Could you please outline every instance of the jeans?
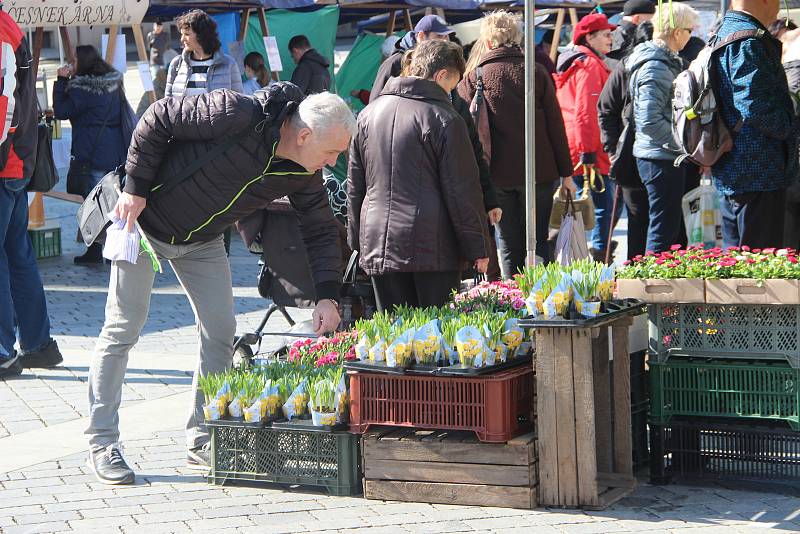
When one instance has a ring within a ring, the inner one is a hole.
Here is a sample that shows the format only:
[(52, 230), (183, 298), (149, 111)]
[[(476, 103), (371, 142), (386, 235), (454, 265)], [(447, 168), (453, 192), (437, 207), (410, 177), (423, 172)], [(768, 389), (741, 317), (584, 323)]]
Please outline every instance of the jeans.
[[(182, 245), (171, 245), (149, 238), (159, 258), (169, 261), (194, 310), (199, 338), (198, 361), (193, 380), (190, 413), (186, 426), (187, 448), (191, 449), (202, 446), (210, 440), (205, 427), (203, 411), (204, 397), (198, 386), (198, 377), (221, 372), (229, 368), (233, 358), (232, 349), (236, 326), (233, 308), (233, 296), (230, 267), (225, 253), (222, 236), (212, 241)], [(86, 431), (93, 451), (119, 441), (119, 409), (129, 352), (138, 340), (147, 319), (155, 273), (148, 257), (142, 254), (136, 264), (114, 260), (111, 270), (104, 325), (98, 339), (89, 372), (90, 425)]]
[(50, 325), (44, 291), (32, 245), (27, 232), (28, 220), (28, 198), (25, 188), (29, 180), (12, 180), (0, 179), (0, 241), (4, 245), (0, 249), (0, 359), (8, 358), (13, 355), (15, 342), (18, 334), (20, 349), (24, 352), (32, 352), (42, 349), (50, 340)]
[(658, 253), (669, 250), (670, 246), (679, 242), (681, 228), (682, 212), (681, 203), (684, 192), (685, 175), (683, 168), (676, 168), (671, 160), (656, 160), (637, 158), (637, 166), (648, 196), (649, 206), (649, 221), (646, 250)]
[[(595, 224), (590, 233), (590, 237), (591, 247), (599, 251), (605, 251), (607, 245), (612, 219), (612, 213), (614, 197), (615, 185), (607, 176), (603, 176), (606, 189), (602, 192), (590, 191), (594, 206)], [(582, 193), (584, 181), (584, 176), (575, 176), (574, 181), (578, 188), (578, 194)], [(622, 203), (618, 203), (617, 211), (617, 215), (621, 214)]]
[[(502, 217), (497, 227), (497, 243), (500, 259), (500, 265), (504, 278), (510, 278), (515, 274), (525, 265), (527, 250), (526, 230), (525, 187), (518, 188), (495, 188), (496, 198), (503, 212)], [(535, 189), (536, 231), (536, 254), (546, 262), (552, 261), (552, 253), (548, 242), (549, 222), (553, 204), (553, 193), (556, 186), (555, 182), (537, 184)]]
[(720, 207), (722, 218), (723, 243), (725, 247), (734, 246), (748, 246), (752, 248), (780, 248), (783, 244), (784, 219), (786, 214), (786, 188), (774, 191), (748, 193), (720, 198)]

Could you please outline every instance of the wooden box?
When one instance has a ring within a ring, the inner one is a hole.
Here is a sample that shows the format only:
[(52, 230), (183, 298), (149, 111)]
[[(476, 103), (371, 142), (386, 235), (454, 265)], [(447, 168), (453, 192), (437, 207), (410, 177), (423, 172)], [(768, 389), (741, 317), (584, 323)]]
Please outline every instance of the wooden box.
[(705, 303), (705, 285), (703, 279), (617, 279), (617, 294), (619, 298), (636, 298), (648, 303)]
[(538, 500), (540, 505), (603, 509), (631, 492), (635, 487), (632, 460), (630, 364), (628, 328), (632, 322), (631, 317), (622, 317), (606, 325), (590, 328), (569, 327), (536, 328), (536, 364), (537, 420), (539, 484)]
[(362, 446), (364, 477), (364, 494), (367, 499), (531, 509), (537, 506), (537, 475), (534, 434), (530, 433), (513, 439), (505, 444), (480, 443), (473, 432), (461, 431), (418, 430), (405, 428), (375, 427), (363, 435)]
[(765, 280), (745, 279), (709, 279), (705, 281), (706, 287), (706, 302), (713, 304), (722, 304), (795, 305), (800, 304), (800, 281), (796, 280), (772, 279)]

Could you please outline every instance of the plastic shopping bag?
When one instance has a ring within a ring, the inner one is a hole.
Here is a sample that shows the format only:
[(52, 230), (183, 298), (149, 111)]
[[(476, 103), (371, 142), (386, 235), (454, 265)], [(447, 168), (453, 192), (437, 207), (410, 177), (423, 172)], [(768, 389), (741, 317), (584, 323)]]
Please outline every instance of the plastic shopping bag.
[(709, 179), (704, 177), (699, 187), (685, 194), (682, 200), (682, 208), (688, 241), (691, 246), (701, 244), (706, 248), (722, 247), (722, 234), (721, 227), (722, 221), (719, 203), (719, 194)]
[(557, 238), (555, 250), (556, 261), (562, 265), (570, 265), (573, 261), (591, 257), (590, 256), (586, 239), (584, 222), (581, 213), (574, 210), (567, 212), (562, 221)]

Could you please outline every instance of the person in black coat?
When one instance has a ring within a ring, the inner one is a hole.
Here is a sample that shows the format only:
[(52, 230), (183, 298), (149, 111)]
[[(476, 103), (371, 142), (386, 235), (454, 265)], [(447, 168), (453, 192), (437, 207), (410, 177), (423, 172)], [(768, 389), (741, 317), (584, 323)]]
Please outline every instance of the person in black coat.
[[(67, 180), (67, 191), (85, 198), (103, 176), (125, 162), (130, 136), (123, 131), (123, 111), (127, 105), (122, 87), (123, 75), (104, 61), (93, 46), (77, 46), (76, 51), (76, 66), (63, 66), (58, 69), (53, 91), (53, 106), (55, 118), (61, 120), (69, 120), (72, 126), (71, 162)], [(76, 264), (102, 263), (102, 244), (94, 243), (85, 254), (74, 259)]]
[[(601, 93), (598, 103), (598, 114), (601, 137), (605, 152), (612, 157), (612, 177), (622, 189), (623, 199), (628, 215), (627, 253), (629, 259), (645, 253), (649, 220), (649, 205), (647, 193), (641, 181), (632, 151), (632, 145), (624, 147), (624, 153), (620, 151), (623, 147), (617, 147), (628, 120), (634, 120), (631, 109), (632, 101), (628, 89), (628, 75), (624, 56), (612, 72)], [(644, 22), (637, 27), (636, 35), (628, 50), (628, 54), (638, 44), (652, 39), (653, 25), (649, 22)], [(631, 162), (622, 166), (621, 161)]]
[(288, 46), (291, 55), (297, 66), (293, 72), (291, 82), (298, 86), (306, 95), (327, 91), (331, 87), (330, 62), (313, 48), (305, 35), (297, 35), (290, 39)]

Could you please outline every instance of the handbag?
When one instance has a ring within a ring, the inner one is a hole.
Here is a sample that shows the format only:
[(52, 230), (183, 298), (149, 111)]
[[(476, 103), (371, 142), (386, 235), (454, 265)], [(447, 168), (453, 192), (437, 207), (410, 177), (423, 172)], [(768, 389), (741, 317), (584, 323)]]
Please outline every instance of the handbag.
[(104, 119), (101, 127), (98, 131), (93, 143), (91, 151), (86, 161), (80, 161), (73, 158), (70, 162), (66, 186), (67, 193), (85, 196), (90, 189), (94, 186), (91, 175), (92, 167), (91, 162), (96, 151), (101, 136), (108, 122), (111, 110), (112, 100), (106, 110)]
[(47, 192), (51, 191), (58, 181), (59, 177), (54, 161), (52, 143), (52, 137), (53, 127), (40, 114), (40, 120), (37, 126), (37, 150), (35, 160), (35, 166), (30, 181), (25, 189), (30, 192)]
[[(582, 215), (583, 223), (586, 231), (592, 230), (595, 224), (594, 211), (594, 206), (590, 191), (601, 192), (605, 191), (605, 185), (603, 181), (602, 176), (598, 176), (594, 168), (588, 169), (584, 165), (584, 182), (583, 187), (577, 198), (573, 199), (565, 193), (562, 187), (557, 188), (553, 198), (553, 207), (551, 212), (549, 224), (550, 228), (557, 229), (561, 228), (562, 221), (567, 212), (568, 205), (574, 206), (574, 210)], [(597, 186), (598, 177), (600, 181), (600, 187)]]
[[(77, 214), (79, 230), (87, 247), (95, 242), (104, 240), (105, 231), (111, 224), (111, 216), (124, 185), (125, 171), (123, 166), (119, 166), (113, 171), (108, 173), (93, 187), (80, 207)], [(196, 160), (181, 173), (172, 176), (168, 179), (155, 191), (150, 195), (166, 193), (207, 164), (220, 156), (250, 133), (252, 127), (264, 117), (256, 116), (244, 130), (224, 143), (217, 146), (202, 158)]]
[(470, 114), (475, 124), (479, 139), (483, 149), (484, 158), (487, 165), (491, 165), (491, 132), (488, 117), (488, 108), (485, 97), (484, 88), (484, 84), (482, 76), (482, 67), (476, 67), (476, 91), (470, 104), (469, 108)]
[(623, 119), (625, 123), (618, 142), (615, 153), (612, 156), (610, 171), (610, 177), (623, 187), (636, 188), (642, 188), (643, 186), (638, 170), (636, 159), (633, 155), (633, 147), (635, 139), (635, 127), (632, 102), (628, 102), (623, 111)]

